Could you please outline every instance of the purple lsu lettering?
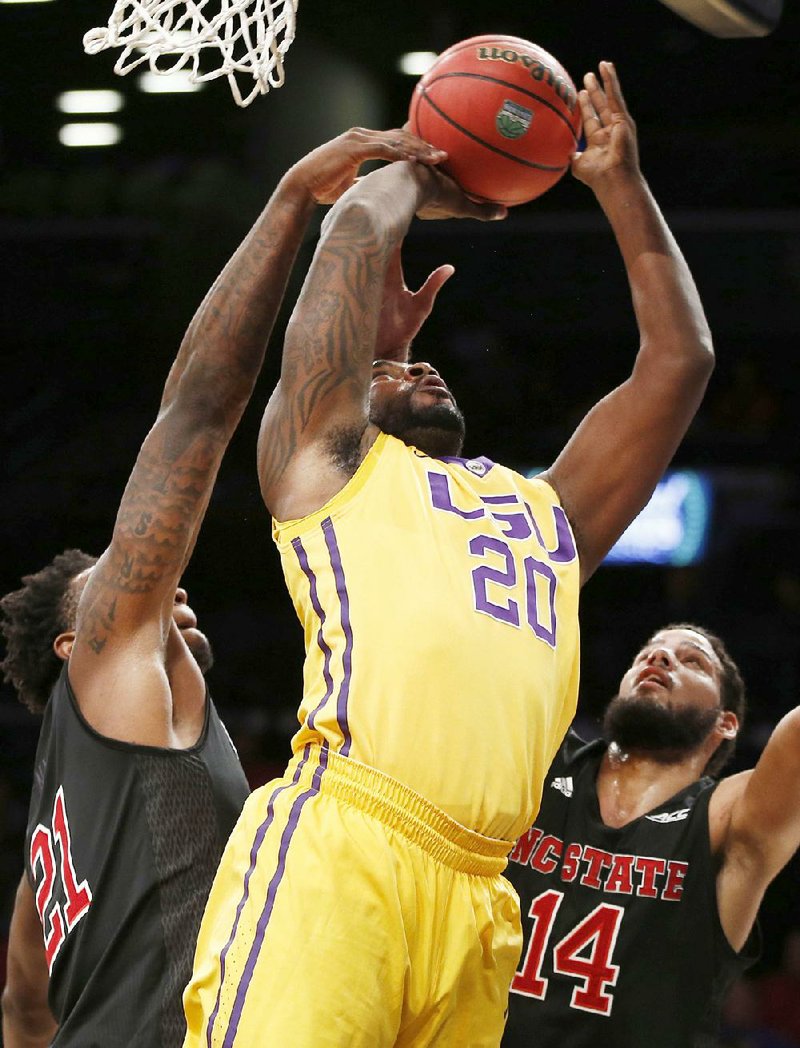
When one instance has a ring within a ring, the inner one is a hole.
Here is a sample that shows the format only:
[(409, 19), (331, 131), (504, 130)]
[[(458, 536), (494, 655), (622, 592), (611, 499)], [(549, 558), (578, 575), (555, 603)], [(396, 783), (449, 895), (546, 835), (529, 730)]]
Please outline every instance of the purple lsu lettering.
[[(433, 509), (455, 515), (466, 522), (491, 522), (493, 534), (480, 533), (468, 539), (467, 548), (470, 557), (483, 561), (471, 571), (475, 611), (520, 629), (523, 619), (520, 607), (524, 606), (524, 619), (537, 638), (555, 649), (557, 636), (556, 601), (558, 578), (551, 564), (562, 565), (576, 559), (577, 552), (566, 516), (559, 505), (551, 505), (555, 535), (555, 549), (549, 549), (529, 504), (516, 493), (475, 496), (473, 508), (463, 509), (453, 502), (448, 475), (428, 470), (428, 481)], [(540, 556), (534, 556), (532, 550), (541, 550)]]
[(586, 887), (610, 894), (628, 895), (674, 902), (680, 901), (690, 863), (658, 857), (613, 853), (588, 845), (572, 841), (568, 844), (534, 826), (518, 840), (510, 855), (511, 860), (545, 874), (553, 874), (560, 867), (560, 880), (564, 883), (577, 882)]

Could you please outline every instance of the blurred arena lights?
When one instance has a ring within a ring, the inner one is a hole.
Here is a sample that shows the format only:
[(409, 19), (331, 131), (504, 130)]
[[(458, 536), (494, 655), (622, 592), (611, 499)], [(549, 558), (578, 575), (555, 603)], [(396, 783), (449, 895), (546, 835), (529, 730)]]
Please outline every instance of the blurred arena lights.
[(96, 113), (112, 113), (120, 111), (125, 103), (124, 96), (118, 91), (103, 89), (101, 90), (71, 90), (61, 93), (56, 100), (56, 106), (59, 111), (69, 114)]
[(185, 93), (192, 93), (198, 91), (205, 85), (193, 82), (190, 78), (191, 74), (190, 70), (175, 70), (167, 73), (154, 73), (150, 71), (143, 73), (138, 79), (138, 85), (141, 91), (152, 94)]
[(412, 76), (420, 76), (426, 73), (438, 56), (436, 52), (430, 51), (415, 51), (402, 54), (398, 60), (397, 67), (404, 74)]
[(122, 137), (122, 129), (118, 124), (101, 122), (76, 122), (65, 124), (60, 128), (58, 137), (62, 145), (69, 147), (105, 147), (117, 144)]

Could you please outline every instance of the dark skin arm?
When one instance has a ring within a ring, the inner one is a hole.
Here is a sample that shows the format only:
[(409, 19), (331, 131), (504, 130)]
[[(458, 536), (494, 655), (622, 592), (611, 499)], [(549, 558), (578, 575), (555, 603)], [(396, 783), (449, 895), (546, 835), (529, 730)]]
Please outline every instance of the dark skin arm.
[(122, 499), (111, 543), (90, 575), (79, 606), (77, 632), (70, 656), (70, 676), (85, 716), (100, 733), (131, 742), (163, 746), (191, 746), (202, 728), (205, 688), (198, 668), (172, 615), (178, 581), (191, 555), (223, 455), (250, 396), (302, 237), (316, 205), (334, 201), (355, 181), (360, 165), (367, 159), (401, 160), (411, 155), (399, 132), (373, 132), (354, 129), (309, 154), (285, 175), (259, 219), (209, 291), (191, 323), (166, 382), (159, 415), (143, 444)]
[(738, 950), (745, 944), (767, 887), (800, 846), (800, 782), (797, 775), (798, 759), (800, 752), (800, 708), (796, 708), (784, 716), (773, 732), (755, 768), (723, 780), (714, 792), (709, 809), (712, 848), (719, 862), (717, 878), (717, 899), (722, 926), (732, 946)]
[(48, 1005), (48, 974), (41, 925), (35, 906), (33, 891), (24, 875), (17, 890), (10, 928), (7, 961), (7, 977), (2, 999), (2, 1019), (3, 1042), (7, 1048), (46, 1048), (51, 1042), (57, 1030), (57, 1024)]
[(619, 536), (648, 501), (659, 478), (671, 460), (702, 399), (714, 362), (711, 338), (692, 275), (639, 170), (635, 128), (624, 101), (615, 71), (611, 63), (600, 63), (601, 82), (590, 73), (579, 96), (587, 144), (585, 151), (573, 158), (572, 173), (592, 188), (612, 227), (626, 267), (641, 343), (630, 377), (592, 408), (551, 468), (543, 475), (558, 493), (575, 532), (581, 559), (582, 582), (589, 578)]
[[(439, 267), (414, 299), (403, 283), (399, 254), (402, 241), (415, 214), (423, 218), (472, 217), (484, 220), (505, 217), (505, 209), (470, 202), (453, 182), (428, 165), (402, 162), (369, 174), (343, 198), (328, 216), (309, 272), (287, 330), (279, 382), (265, 410), (259, 441), (259, 472), (262, 494), (269, 511), (279, 520), (293, 519), (315, 511), (342, 488), (349, 476), (331, 454), (331, 441), (340, 433), (357, 442), (361, 458), (376, 439), (378, 429), (369, 423), (369, 393), (373, 360), (384, 353), (403, 359), (412, 337), (430, 311), (436, 293), (452, 271), (450, 266)], [(391, 326), (380, 332), (380, 322)]]

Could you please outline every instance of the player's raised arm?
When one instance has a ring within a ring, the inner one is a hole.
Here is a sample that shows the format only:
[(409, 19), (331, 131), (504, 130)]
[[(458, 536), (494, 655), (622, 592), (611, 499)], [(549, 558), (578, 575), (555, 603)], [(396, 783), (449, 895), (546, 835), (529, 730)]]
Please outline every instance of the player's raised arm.
[[(449, 266), (436, 269), (416, 298), (405, 288), (399, 257), (400, 246), (415, 213), (424, 218), (471, 217), (486, 220), (505, 216), (505, 208), (471, 202), (452, 181), (427, 166), (440, 158), (440, 154), (407, 132), (395, 132), (417, 148), (416, 160), (393, 164), (366, 176), (338, 202), (327, 218), (313, 260), (287, 329), (280, 380), (265, 410), (259, 441), (259, 475), (264, 502), (275, 517), (283, 521), (308, 514), (321, 506), (347, 482), (336, 448), (355, 444), (359, 457), (365, 453), (378, 432), (368, 424), (368, 399), (373, 360), (379, 355), (405, 360), (410, 339), (429, 313), (436, 293), (450, 273)], [(398, 345), (386, 345), (389, 328)]]
[(3, 1042), (7, 1048), (46, 1048), (52, 1041), (57, 1025), (48, 1005), (48, 972), (42, 936), (42, 927), (35, 907), (33, 891), (24, 874), (16, 894), (9, 934), (6, 981), (2, 997), (2, 1020)]
[[(316, 149), (287, 172), (256, 223), (211, 288), (189, 326), (166, 383), (158, 418), (143, 444), (122, 499), (110, 545), (88, 578), (79, 609), (76, 639), (70, 659), (70, 675), (84, 714), (99, 732), (158, 745), (170, 745), (171, 717), (170, 691), (176, 680), (167, 678), (164, 663), (168, 644), (186, 668), (186, 686), (203, 695), (203, 683), (191, 659), (181, 660), (181, 638), (171, 626), (176, 587), (192, 551), (224, 451), (250, 397), (293, 262), (315, 205), (334, 201), (354, 182), (360, 163), (369, 158), (395, 158), (399, 153), (386, 136), (364, 140), (353, 130)], [(109, 688), (126, 673), (125, 705), (108, 702)]]
[(558, 492), (575, 531), (581, 557), (583, 581), (591, 575), (616, 540), (649, 499), (655, 485), (674, 454), (699, 405), (714, 364), (710, 333), (691, 273), (639, 169), (635, 126), (628, 112), (613, 65), (600, 63), (601, 83), (594, 74), (587, 74), (579, 97), (587, 148), (573, 159), (573, 174), (592, 188), (611, 225), (624, 260), (640, 335), (640, 347), (630, 378), (599, 402), (587, 415), (546, 476)]
[(713, 845), (720, 862), (717, 884), (717, 896), (721, 922), (729, 940), (736, 949), (743, 944), (753, 924), (766, 888), (800, 846), (800, 783), (797, 772), (800, 755), (800, 706), (785, 715), (774, 730), (755, 768), (725, 780), (718, 786), (709, 811)]

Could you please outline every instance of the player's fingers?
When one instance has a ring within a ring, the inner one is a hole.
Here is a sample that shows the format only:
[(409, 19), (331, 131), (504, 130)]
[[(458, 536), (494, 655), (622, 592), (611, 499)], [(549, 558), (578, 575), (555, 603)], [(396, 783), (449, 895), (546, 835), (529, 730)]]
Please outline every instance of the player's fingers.
[(506, 218), (508, 214), (508, 210), (505, 206), (497, 204), (476, 204), (474, 202), (468, 212), (468, 217), (472, 217), (482, 221), (491, 221), (502, 220)]
[(596, 75), (592, 72), (585, 74), (584, 81), (585, 88), (596, 115), (599, 123), (604, 126), (610, 122), (611, 112), (606, 95)]
[(377, 137), (365, 140), (361, 144), (365, 157), (392, 161), (399, 160), (417, 160), (424, 163), (437, 164), (447, 158), (446, 152), (437, 148), (405, 129), (396, 129), (392, 131), (377, 133)]
[(578, 92), (578, 99), (584, 133), (587, 137), (591, 136), (602, 124), (597, 112), (592, 102), (588, 90), (583, 89)]
[(628, 111), (615, 66), (612, 62), (604, 61), (599, 62), (599, 70), (602, 78), (605, 94), (608, 100), (610, 109), (627, 115)]
[(446, 264), (439, 267), (430, 274), (422, 286), (416, 294), (424, 302), (432, 304), (439, 291), (446, 282), (455, 273), (455, 269), (451, 264)]

